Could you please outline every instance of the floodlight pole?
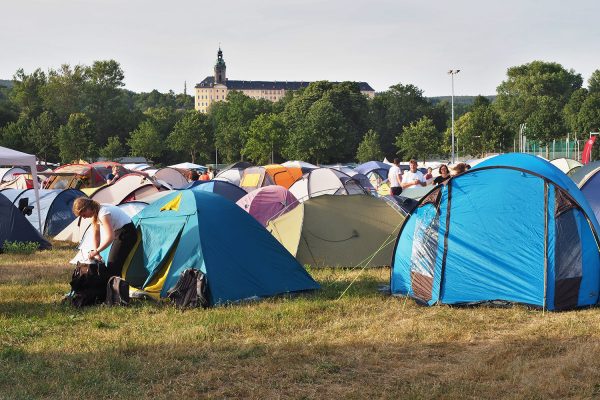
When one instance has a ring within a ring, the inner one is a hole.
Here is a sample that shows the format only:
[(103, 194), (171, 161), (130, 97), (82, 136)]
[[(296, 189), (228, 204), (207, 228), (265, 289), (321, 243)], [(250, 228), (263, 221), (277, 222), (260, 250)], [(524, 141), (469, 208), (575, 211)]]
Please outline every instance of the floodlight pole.
[(454, 121), (454, 75), (458, 74), (461, 71), (458, 69), (452, 69), (447, 72), (451, 77), (452, 90), (451, 93), (451, 145), (452, 149), (451, 154), (451, 163), (454, 164), (455, 162), (455, 144)]

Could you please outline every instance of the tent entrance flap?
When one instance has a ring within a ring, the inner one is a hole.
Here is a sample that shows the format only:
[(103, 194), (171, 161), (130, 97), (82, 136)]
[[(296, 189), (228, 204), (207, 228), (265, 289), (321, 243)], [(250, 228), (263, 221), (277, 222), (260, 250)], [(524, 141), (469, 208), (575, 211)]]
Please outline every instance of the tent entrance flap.
[(150, 283), (163, 270), (164, 266), (168, 263), (169, 257), (176, 247), (184, 227), (188, 220), (188, 216), (174, 216), (171, 218), (149, 218), (142, 221), (140, 225), (142, 236), (142, 241), (141, 252), (141, 257), (133, 259), (131, 267), (129, 267), (127, 276), (136, 276), (141, 277), (140, 274), (145, 277), (143, 284), (144, 287)]

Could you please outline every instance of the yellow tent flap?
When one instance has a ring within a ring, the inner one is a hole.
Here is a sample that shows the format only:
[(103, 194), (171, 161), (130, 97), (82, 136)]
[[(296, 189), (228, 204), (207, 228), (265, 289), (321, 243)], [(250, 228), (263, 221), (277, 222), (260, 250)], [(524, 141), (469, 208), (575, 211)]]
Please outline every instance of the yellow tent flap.
[(179, 208), (182, 196), (181, 192), (180, 194), (164, 205), (160, 210), (161, 211), (165, 211), (170, 210), (177, 211)]

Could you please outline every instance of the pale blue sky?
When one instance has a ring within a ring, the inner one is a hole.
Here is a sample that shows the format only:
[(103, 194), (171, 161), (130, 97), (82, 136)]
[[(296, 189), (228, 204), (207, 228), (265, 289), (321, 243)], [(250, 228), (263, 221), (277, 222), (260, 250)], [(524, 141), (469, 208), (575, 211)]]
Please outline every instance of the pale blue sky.
[(453, 1), (355, 0), (318, 1), (314, 0), (214, 1), (173, 0), (167, 1), (133, 0), (2, 0), (0, 4), (0, 41), (3, 50), (0, 59), (0, 79), (9, 79), (20, 66), (29, 72), (36, 68), (57, 68), (61, 63), (90, 64), (95, 60), (116, 59), (125, 71), (127, 88), (138, 92), (153, 90), (182, 92), (184, 81), (188, 82), (188, 92), (206, 76), (211, 75), (219, 42), (224, 52), (228, 78), (242, 80), (367, 81), (377, 92), (397, 83), (417, 85), (428, 97), (450, 94), (449, 68), (462, 69), (455, 81), (455, 95), (494, 94), (497, 85), (506, 77), (506, 68), (536, 60), (554, 61), (581, 74), (586, 81), (594, 70), (600, 68), (600, 0), (554, 0), (539, 1), (515, 0), (491, 1), (457, 0)]

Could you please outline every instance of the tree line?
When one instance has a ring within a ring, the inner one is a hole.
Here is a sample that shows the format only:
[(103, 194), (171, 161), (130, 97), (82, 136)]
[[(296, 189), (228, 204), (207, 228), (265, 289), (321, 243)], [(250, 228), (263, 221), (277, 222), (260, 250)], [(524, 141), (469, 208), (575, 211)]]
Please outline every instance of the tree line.
[[(198, 163), (225, 162), (248, 160), (258, 164), (296, 159), (320, 164), (400, 158), (417, 158), (446, 157), (450, 152), (450, 102), (427, 99), (419, 88), (410, 84), (397, 84), (369, 99), (361, 93), (357, 84), (352, 82), (333, 83), (325, 81), (314, 82), (304, 89), (289, 93), (277, 102), (251, 98), (240, 92), (229, 92), (227, 102), (214, 102), (207, 114), (195, 112), (193, 95), (154, 92), (137, 94), (124, 89), (124, 73), (117, 61), (95, 61), (92, 65), (65, 65), (45, 72), (40, 69), (27, 73), (21, 69), (16, 72), (10, 87), (0, 87), (0, 145), (35, 154), (45, 161), (65, 163), (80, 159), (90, 160), (99, 157), (114, 159), (126, 156), (141, 156), (162, 165), (187, 160)], [(479, 95), (471, 105), (455, 106), (455, 135), (461, 150), (473, 156), (511, 150), (520, 126), (525, 123), (527, 137), (543, 145), (564, 137), (568, 131), (580, 138), (600, 129), (600, 70), (594, 71), (585, 88), (581, 75), (552, 62), (535, 61), (509, 68), (505, 80), (499, 84), (494, 101)]]

